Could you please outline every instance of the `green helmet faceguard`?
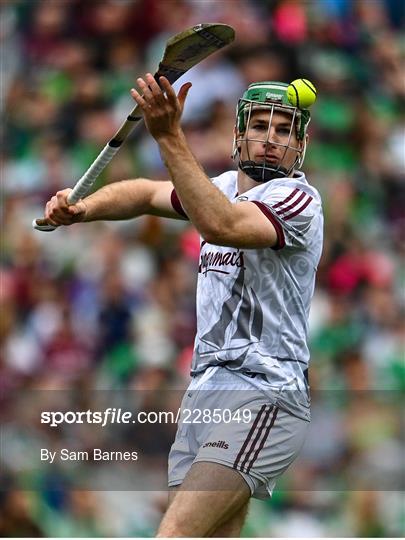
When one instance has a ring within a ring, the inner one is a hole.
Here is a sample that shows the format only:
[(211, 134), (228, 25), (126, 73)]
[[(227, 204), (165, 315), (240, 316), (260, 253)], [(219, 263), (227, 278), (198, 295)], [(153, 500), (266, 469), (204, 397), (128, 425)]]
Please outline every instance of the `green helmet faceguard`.
[[(310, 118), (310, 112), (306, 109), (301, 109), (294, 106), (288, 101), (287, 90), (289, 85), (281, 82), (264, 81), (250, 84), (238, 103), (236, 111), (236, 132), (234, 142), (233, 156), (238, 162), (238, 167), (254, 180), (260, 182), (265, 182), (277, 177), (288, 176), (294, 168), (300, 168), (304, 160), (306, 147), (306, 133)], [(274, 112), (283, 112), (291, 116), (290, 132), (286, 143), (269, 140), (270, 131)], [(273, 146), (284, 148), (284, 153), (276, 163), (264, 159), (260, 163), (249, 158), (249, 141), (253, 141), (265, 143), (264, 153), (266, 156), (268, 147)], [(246, 137), (249, 130), (252, 113), (257, 110), (269, 111), (269, 120), (266, 134), (261, 139)], [(295, 162), (287, 168), (282, 165), (287, 149), (293, 149), (297, 154)], [(297, 140), (303, 142), (297, 147), (290, 144), (293, 132), (294, 128)], [(246, 144), (247, 154), (247, 159), (241, 160), (241, 144)]]

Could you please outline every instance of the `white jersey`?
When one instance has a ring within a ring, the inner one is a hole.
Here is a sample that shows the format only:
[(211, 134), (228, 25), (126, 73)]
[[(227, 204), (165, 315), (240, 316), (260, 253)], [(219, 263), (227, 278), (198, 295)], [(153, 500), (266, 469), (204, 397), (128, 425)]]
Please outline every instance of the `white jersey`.
[[(241, 195), (237, 195), (237, 171), (228, 171), (213, 179), (213, 183), (222, 191), (231, 202), (253, 201), (272, 223), (277, 233), (278, 241), (274, 248), (242, 249), (212, 245), (202, 239), (197, 290), (197, 329), (192, 366), (192, 375), (202, 372), (209, 366), (222, 366), (252, 378), (252, 382), (265, 389), (280, 406), (301, 417), (309, 419), (309, 404), (307, 378), (309, 355), (307, 341), (309, 309), (314, 289), (316, 269), (321, 255), (323, 239), (323, 215), (320, 195), (315, 188), (309, 185), (303, 173), (298, 171), (292, 178), (280, 178), (259, 184)], [(172, 198), (174, 208), (184, 214), (174, 191)]]

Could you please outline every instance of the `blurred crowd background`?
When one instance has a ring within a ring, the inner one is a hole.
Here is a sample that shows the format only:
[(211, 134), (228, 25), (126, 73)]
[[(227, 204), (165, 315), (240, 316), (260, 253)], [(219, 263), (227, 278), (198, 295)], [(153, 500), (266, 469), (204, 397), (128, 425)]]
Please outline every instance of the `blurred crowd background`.
[[(152, 536), (164, 508), (164, 493), (131, 491), (131, 483), (116, 491), (72, 491), (47, 467), (40, 473), (36, 490), (24, 490), (24, 453), (41, 435), (26, 418), (20, 400), (34, 390), (73, 390), (83, 396), (93, 388), (128, 391), (145, 387), (161, 398), (167, 388), (187, 384), (195, 326), (195, 290), (199, 253), (199, 237), (187, 222), (145, 217), (134, 221), (77, 225), (50, 234), (32, 231), (31, 219), (42, 215), (44, 204), (57, 190), (74, 185), (134, 105), (128, 93), (137, 76), (155, 67), (168, 37), (199, 22), (223, 22), (236, 27), (237, 43), (196, 67), (183, 79), (193, 82), (184, 116), (184, 127), (193, 151), (211, 177), (234, 166), (230, 158), (236, 100), (250, 82), (261, 80), (289, 81), (302, 76), (313, 81), (319, 91), (310, 127), (310, 144), (303, 170), (323, 196), (325, 217), (325, 242), (311, 314), (310, 335), (312, 358), (310, 373), (314, 410), (310, 436), (302, 453), (269, 502), (253, 502), (244, 534), (248, 536), (402, 536), (405, 531), (403, 425), (401, 410), (405, 388), (404, 333), (405, 159), (404, 3), (393, 0), (1, 0), (1, 137), (2, 233), (1, 247), (0, 392), (3, 437), (12, 440), (13, 455), (1, 457), (0, 532), (3, 536)], [(96, 187), (128, 177), (168, 178), (154, 141), (144, 132), (129, 139), (99, 180)], [(150, 473), (165, 475), (166, 450), (175, 431), (168, 429), (149, 439)], [(25, 418), (18, 423), (12, 420), (16, 410)]]

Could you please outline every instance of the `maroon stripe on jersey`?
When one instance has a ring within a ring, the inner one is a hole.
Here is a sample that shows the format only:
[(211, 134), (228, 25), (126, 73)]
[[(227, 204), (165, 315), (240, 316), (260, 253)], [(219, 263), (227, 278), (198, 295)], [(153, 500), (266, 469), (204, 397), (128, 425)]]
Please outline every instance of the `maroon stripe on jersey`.
[(253, 453), (257, 444), (261, 439), (262, 435), (262, 433), (268, 421), (270, 414), (273, 409), (273, 405), (267, 409), (267, 410), (265, 415), (262, 421), (259, 429), (256, 434), (255, 438), (251, 444), (250, 447), (240, 468), (242, 472), (248, 472), (246, 471), (248, 470), (244, 471), (245, 467)]
[(287, 221), (288, 220), (294, 217), (299, 214), (309, 205), (313, 198), (311, 197), (313, 196), (308, 196), (308, 198), (302, 206), (297, 209), (292, 213), (286, 216), (283, 216), (283, 219)]
[(273, 206), (274, 209), (277, 208), (282, 205), (288, 202), (294, 197), (297, 192), (298, 194), (299, 189), (297, 187), (290, 195), (283, 200), (277, 203)]
[(276, 213), (281, 216), (283, 214), (284, 214), (295, 207), (305, 198), (306, 194), (306, 193), (303, 192), (295, 201), (286, 207), (278, 210), (277, 209)]
[(271, 248), (275, 250), (282, 249), (285, 245), (285, 241), (283, 229), (281, 225), (277, 219), (272, 213), (267, 206), (267, 205), (259, 201), (250, 201), (258, 206), (258, 207), (269, 220), (273, 225), (276, 231), (277, 237), (277, 244)]
[(174, 188), (171, 193), (171, 203), (173, 208), (178, 214), (187, 219), (188, 219), (188, 217), (183, 208), (176, 192)]
[(277, 416), (278, 411), (278, 407), (276, 407), (273, 414), (270, 424), (267, 427), (263, 437), (261, 441), (260, 445), (257, 449), (252, 459), (247, 468), (246, 473), (249, 473), (260, 452), (263, 448), (265, 443), (268, 438), (270, 431), (274, 424)]
[(248, 434), (248, 435), (243, 444), (239, 452), (233, 465), (234, 470), (235, 468), (236, 470), (238, 466), (243, 454), (245, 451), (255, 431), (261, 417), (266, 407), (267, 406), (263, 405), (257, 415)]

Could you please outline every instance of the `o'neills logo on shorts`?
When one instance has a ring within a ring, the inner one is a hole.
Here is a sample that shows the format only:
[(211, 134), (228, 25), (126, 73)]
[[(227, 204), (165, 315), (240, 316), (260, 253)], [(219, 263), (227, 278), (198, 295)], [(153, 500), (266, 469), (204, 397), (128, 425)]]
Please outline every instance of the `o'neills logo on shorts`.
[(228, 443), (227, 443), (224, 441), (219, 441), (215, 442), (208, 442), (203, 445), (202, 448), (210, 447), (214, 447), (224, 449), (228, 449), (229, 447)]
[[(230, 274), (230, 272), (222, 269), (223, 267), (230, 266), (237, 268), (244, 267), (244, 252), (238, 250), (236, 251), (227, 251), (223, 252), (209, 251), (202, 253), (201, 252), (199, 268), (199, 273), (207, 274), (208, 272), (212, 271), (225, 274)], [(200, 246), (203, 247), (204, 243)]]

